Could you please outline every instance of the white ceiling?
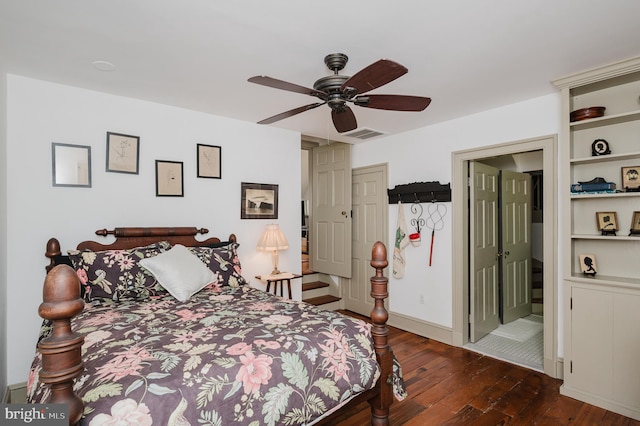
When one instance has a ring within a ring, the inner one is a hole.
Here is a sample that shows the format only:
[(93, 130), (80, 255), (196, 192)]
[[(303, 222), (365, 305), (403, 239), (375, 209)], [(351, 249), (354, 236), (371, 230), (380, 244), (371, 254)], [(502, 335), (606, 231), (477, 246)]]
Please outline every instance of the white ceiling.
[[(640, 54), (640, 1), (636, 0), (438, 0), (320, 0), (181, 0), (0, 0), (0, 66), (10, 73), (182, 107), (251, 122), (255, 122), (290, 109), (316, 102), (316, 98), (248, 83), (249, 76), (266, 75), (310, 88), (319, 77), (331, 74), (322, 61), (327, 54), (339, 52), (349, 55), (349, 62), (341, 74), (350, 75), (383, 57), (407, 66), (408, 74), (370, 93), (404, 94), (432, 97), (432, 104), (423, 112), (397, 112), (374, 110), (353, 106), (360, 127), (374, 129), (389, 135), (555, 92), (550, 80)], [(339, 135), (332, 126), (329, 107), (324, 106), (272, 124), (313, 136), (354, 143), (359, 140)], [(97, 71), (92, 64), (96, 60), (110, 61), (117, 67), (111, 72)]]

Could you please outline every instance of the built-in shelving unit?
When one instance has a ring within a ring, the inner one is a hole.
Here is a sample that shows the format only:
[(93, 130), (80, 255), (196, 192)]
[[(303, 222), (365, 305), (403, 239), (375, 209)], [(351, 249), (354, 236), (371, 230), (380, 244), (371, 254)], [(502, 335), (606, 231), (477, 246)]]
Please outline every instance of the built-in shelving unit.
[[(561, 197), (563, 210), (564, 294), (564, 382), (561, 393), (619, 413), (640, 420), (640, 370), (637, 363), (640, 358), (640, 235), (629, 235), (634, 211), (640, 211), (640, 192), (591, 193), (571, 194), (570, 185), (599, 177), (616, 184), (617, 191), (623, 191), (622, 167), (640, 167), (640, 58), (635, 58), (554, 81), (562, 92), (562, 129), (560, 137), (562, 181), (567, 192)], [(615, 212), (619, 229), (615, 235), (602, 235), (597, 228), (596, 212)], [(569, 121), (570, 111), (602, 105), (606, 108), (604, 116), (575, 122)], [(580, 255), (595, 257), (596, 275), (586, 275), (581, 272)], [(609, 155), (592, 156), (592, 143), (598, 139), (606, 139), (612, 151)]]

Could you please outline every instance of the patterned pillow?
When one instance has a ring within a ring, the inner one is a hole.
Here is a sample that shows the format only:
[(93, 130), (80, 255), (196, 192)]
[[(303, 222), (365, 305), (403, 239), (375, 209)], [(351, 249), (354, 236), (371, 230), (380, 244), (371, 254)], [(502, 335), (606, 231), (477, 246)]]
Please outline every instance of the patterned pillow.
[(85, 301), (90, 302), (96, 299), (110, 299), (117, 301), (123, 298), (130, 298), (145, 299), (152, 295), (167, 292), (157, 282), (153, 275), (137, 262), (142, 259), (155, 256), (171, 248), (171, 243), (164, 241), (145, 246), (126, 250), (111, 250), (94, 252), (89, 250), (73, 250), (67, 251), (82, 284), (82, 293)]
[(237, 250), (240, 244), (234, 243), (229, 243), (222, 247), (191, 247), (190, 250), (213, 271), (216, 278), (215, 281), (221, 286), (226, 286), (237, 287), (241, 285), (247, 284), (247, 282), (242, 276), (241, 264), (238, 257)]

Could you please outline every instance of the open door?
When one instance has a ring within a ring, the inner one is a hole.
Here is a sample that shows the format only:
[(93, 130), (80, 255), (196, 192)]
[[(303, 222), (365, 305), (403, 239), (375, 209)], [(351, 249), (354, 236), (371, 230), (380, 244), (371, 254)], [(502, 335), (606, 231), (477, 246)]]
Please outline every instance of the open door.
[(476, 342), (496, 328), (500, 324), (499, 309), (499, 279), (498, 196), (499, 192), (498, 179), (498, 172), (496, 168), (475, 162), (469, 162), (470, 184), (470, 243), (470, 303), (470, 342)]
[(532, 275), (531, 246), (531, 175), (502, 169), (500, 181), (500, 205), (502, 233), (501, 238), (502, 268), (502, 283), (501, 287), (502, 295), (502, 323), (506, 324), (519, 318), (532, 314), (532, 286), (531, 279)]
[(351, 145), (343, 143), (332, 143), (328, 145), (312, 148), (312, 194), (313, 209), (311, 233), (312, 248), (311, 253), (311, 268), (316, 272), (351, 278), (351, 245), (352, 241), (351, 206), (352, 200), (351, 189)]
[(369, 316), (374, 305), (374, 300), (371, 296), (370, 281), (372, 270), (370, 263), (371, 259), (371, 248), (376, 241), (385, 241), (387, 231), (386, 220), (388, 208), (387, 199), (387, 184), (386, 165), (378, 165), (359, 168), (353, 170), (352, 185), (352, 205), (353, 209), (352, 228), (352, 277), (348, 280), (343, 280), (343, 299), (345, 303), (345, 309), (364, 315)]

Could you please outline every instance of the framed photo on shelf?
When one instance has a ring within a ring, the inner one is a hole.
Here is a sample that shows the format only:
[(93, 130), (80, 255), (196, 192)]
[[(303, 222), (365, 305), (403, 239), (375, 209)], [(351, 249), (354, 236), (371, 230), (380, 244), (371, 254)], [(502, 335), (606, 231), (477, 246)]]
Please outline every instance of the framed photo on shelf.
[(601, 231), (603, 235), (615, 235), (615, 232), (619, 230), (618, 226), (617, 213), (615, 212), (596, 212), (596, 215), (598, 231)]
[(183, 162), (169, 161), (156, 160), (156, 196), (177, 197), (184, 197), (183, 176)]
[(106, 171), (111, 172), (135, 174), (139, 174), (139, 137), (111, 132), (107, 132), (106, 149)]
[(621, 168), (622, 182), (622, 186), (626, 191), (630, 191), (634, 192), (636, 191), (640, 191), (640, 175), (639, 177), (640, 170), (640, 166), (630, 166)]
[(581, 272), (586, 275), (594, 275), (597, 273), (597, 269), (596, 264), (595, 255), (589, 254), (582, 254), (579, 256), (580, 262)]
[(206, 178), (221, 179), (221, 147), (219, 146), (206, 145), (202, 144), (197, 144), (197, 178)]
[(54, 142), (52, 145), (52, 186), (77, 187), (91, 187), (91, 146), (67, 144)]
[(278, 185), (270, 184), (265, 184), (249, 183), (241, 182), (241, 219), (278, 219)]
[(629, 235), (640, 235), (640, 211), (634, 211), (632, 216), (632, 220)]

